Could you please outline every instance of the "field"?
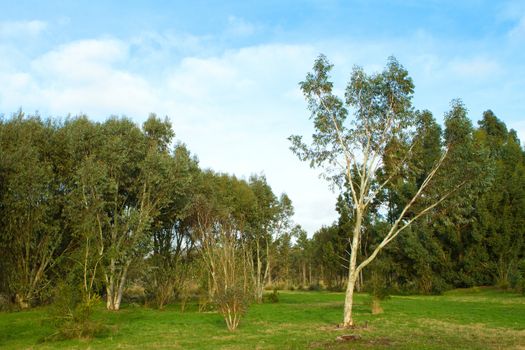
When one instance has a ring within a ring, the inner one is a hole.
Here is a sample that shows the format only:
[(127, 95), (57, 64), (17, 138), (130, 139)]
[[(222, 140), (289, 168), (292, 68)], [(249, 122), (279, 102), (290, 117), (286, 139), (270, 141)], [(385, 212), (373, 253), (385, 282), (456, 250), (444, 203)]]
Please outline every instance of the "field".
[[(357, 294), (355, 311), (358, 327), (352, 330), (341, 330), (336, 327), (342, 318), (343, 294), (323, 292), (279, 292), (279, 302), (251, 306), (239, 329), (233, 333), (228, 332), (222, 318), (214, 312), (198, 313), (196, 305), (190, 305), (183, 314), (175, 304), (162, 311), (127, 304), (119, 313), (111, 313), (104, 310), (101, 304), (95, 316), (110, 326), (111, 331), (103, 336), (89, 340), (41, 341), (54, 330), (48, 325), (46, 307), (22, 312), (0, 313), (0, 349), (53, 349), (57, 348), (80, 349), (388, 349), (525, 349), (525, 297), (513, 293), (487, 288), (475, 288), (451, 291), (441, 296), (394, 296), (382, 303), (384, 314), (371, 315), (369, 295)], [(358, 334), (361, 338), (348, 342), (337, 341), (336, 337), (344, 334)]]

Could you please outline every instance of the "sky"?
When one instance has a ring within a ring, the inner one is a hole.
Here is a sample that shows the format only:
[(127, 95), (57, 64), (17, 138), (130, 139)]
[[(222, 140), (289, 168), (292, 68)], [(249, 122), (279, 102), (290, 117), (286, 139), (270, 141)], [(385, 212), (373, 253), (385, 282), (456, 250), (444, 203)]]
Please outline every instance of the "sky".
[(485, 110), (490, 109), (525, 141), (525, 1), (439, 0), (400, 0), (222, 1), (86, 1), (50, 0), (44, 1), (0, 0), (0, 113), (7, 117), (21, 108), (30, 114), (38, 112), (42, 117), (63, 117), (84, 114), (99, 122), (112, 115), (127, 116), (140, 125), (151, 113), (170, 118), (178, 141), (184, 142), (198, 158), (201, 166), (247, 178), (252, 174), (264, 174), (276, 194), (287, 192), (295, 207), (294, 221), (312, 234), (323, 225), (330, 225), (337, 217), (335, 202), (337, 196), (319, 176), (320, 172), (299, 161), (289, 149), (287, 138), (290, 134), (310, 135), (313, 130), (306, 104), (298, 85), (310, 69), (315, 58), (323, 52), (334, 65), (333, 76), (336, 92), (342, 92), (354, 65), (362, 66), (368, 73), (379, 72), (385, 65), (388, 57), (394, 55), (405, 67), (415, 82), (414, 107), (431, 111), (440, 123), (454, 98), (463, 99), (474, 125)]

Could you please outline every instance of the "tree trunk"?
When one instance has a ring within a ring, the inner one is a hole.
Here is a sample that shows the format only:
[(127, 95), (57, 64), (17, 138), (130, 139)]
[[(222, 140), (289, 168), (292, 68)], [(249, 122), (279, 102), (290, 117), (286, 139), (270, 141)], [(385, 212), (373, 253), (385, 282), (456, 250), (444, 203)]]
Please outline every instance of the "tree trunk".
[(307, 283), (306, 285), (306, 264), (303, 260), (302, 266), (302, 270), (303, 274), (302, 273), (303, 281), (303, 287), (306, 287)]
[(255, 299), (257, 303), (262, 303), (263, 289), (262, 270), (262, 265), (260, 247), (259, 240), (256, 240), (256, 252), (257, 264), (256, 268), (255, 295)]
[(356, 209), (356, 219), (353, 233), (351, 254), (350, 258), (349, 267), (348, 281), (345, 298), (344, 312), (343, 327), (350, 327), (354, 326), (354, 322), (352, 317), (353, 297), (356, 282), (358, 273), (358, 270), (356, 274), (356, 266), (359, 243), (361, 231), (362, 217), (362, 211), (359, 205)]
[(347, 287), (346, 292), (345, 298), (344, 313), (343, 327), (350, 327), (354, 326), (354, 322), (352, 316), (353, 300), (353, 296), (355, 285), (355, 277), (351, 276), (350, 276)]

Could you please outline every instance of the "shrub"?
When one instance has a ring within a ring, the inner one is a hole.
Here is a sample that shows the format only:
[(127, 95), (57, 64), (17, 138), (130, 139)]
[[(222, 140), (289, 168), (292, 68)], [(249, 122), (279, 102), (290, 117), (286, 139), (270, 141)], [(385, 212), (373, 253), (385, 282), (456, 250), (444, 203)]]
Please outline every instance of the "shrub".
[(277, 288), (274, 288), (272, 292), (265, 295), (265, 302), (270, 303), (278, 303), (279, 301), (279, 296)]
[(320, 291), (321, 289), (321, 287), (319, 283), (313, 283), (309, 285), (308, 290), (313, 291)]
[(54, 302), (49, 310), (49, 317), (56, 331), (44, 340), (58, 340), (80, 338), (90, 338), (101, 335), (108, 330), (101, 322), (92, 320), (92, 313), (93, 309), (100, 301), (100, 297), (95, 294), (89, 296), (83, 293), (74, 284), (64, 283), (60, 283), (56, 289)]
[(246, 312), (249, 301), (243, 287), (238, 285), (234, 285), (226, 288), (220, 288), (215, 295), (215, 300), (218, 310), (225, 319), (228, 329), (231, 331), (235, 330), (238, 326), (241, 318)]

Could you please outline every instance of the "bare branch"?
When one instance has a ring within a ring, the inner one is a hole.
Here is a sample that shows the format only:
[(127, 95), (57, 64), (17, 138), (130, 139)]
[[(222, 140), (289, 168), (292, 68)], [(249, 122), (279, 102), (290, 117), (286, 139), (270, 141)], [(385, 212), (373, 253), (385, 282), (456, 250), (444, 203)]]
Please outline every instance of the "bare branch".
[(394, 223), (389, 231), (378, 246), (374, 249), (373, 253), (358, 266), (355, 271), (356, 274), (371, 262), (377, 255), (381, 249), (382, 249), (404, 229), (410, 225), (416, 219), (436, 206), (444, 200), (451, 194), (464, 184), (464, 182), (459, 185), (459, 186), (448, 192), (439, 200), (425, 209), (400, 228), (399, 225), (404, 218), (407, 212), (420, 196), (424, 189), (425, 189), (440, 167), (448, 154), (448, 149), (447, 147), (439, 160), (431, 171), (427, 176), (418, 190), (411, 200), (407, 203), (397, 219)]

